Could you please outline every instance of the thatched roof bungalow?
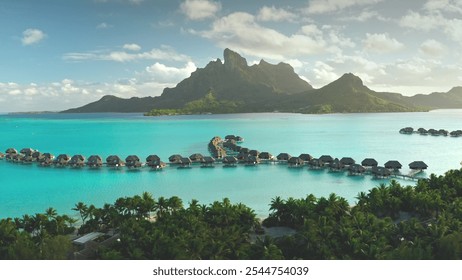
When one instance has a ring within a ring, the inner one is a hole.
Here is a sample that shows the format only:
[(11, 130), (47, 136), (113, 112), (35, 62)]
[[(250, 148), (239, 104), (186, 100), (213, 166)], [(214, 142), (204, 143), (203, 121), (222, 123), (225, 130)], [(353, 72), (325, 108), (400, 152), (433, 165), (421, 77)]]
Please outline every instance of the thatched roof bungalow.
[(280, 153), (276, 158), (278, 159), (276, 160), (283, 161), (288, 161), (292, 156), (290, 154), (286, 153)]
[(439, 136), (440, 134), (438, 130), (434, 129), (429, 129), (428, 132), (430, 135), (435, 136)]
[(439, 129), (441, 130), (438, 130), (439, 135), (446, 136), (448, 136), (449, 132), (448, 131), (444, 129)]
[(384, 166), (385, 166), (385, 168), (394, 170), (398, 170), (402, 168), (402, 164), (399, 161), (395, 160), (390, 160), (386, 162)]
[(348, 167), (349, 173), (351, 175), (362, 175), (364, 174), (366, 170), (362, 165), (358, 164), (353, 164)]
[(39, 165), (45, 167), (51, 166), (54, 162), (52, 158), (48, 157), (46, 157), (42, 158), (39, 162)]
[(305, 153), (303, 153), (299, 155), (299, 157), (302, 161), (307, 162), (308, 162), (314, 158), (309, 154)]
[(373, 177), (381, 178), (385, 178), (391, 175), (391, 174), (390, 170), (384, 167), (378, 166), (374, 166), (373, 168), (372, 166), (371, 173), (375, 176)]
[(334, 161), (335, 160), (331, 157), (333, 156), (327, 155), (321, 155), (323, 156), (319, 157), (320, 160), (325, 163), (329, 163), (328, 164)]
[(290, 167), (302, 167), (304, 163), (304, 159), (303, 161), (300, 157), (291, 157), (288, 161), (289, 168)]
[(190, 154), (189, 158), (193, 163), (197, 162), (198, 163), (202, 161), (200, 160), (202, 160), (204, 156), (202, 154), (198, 153), (195, 153), (191, 155)]
[(26, 163), (30, 163), (35, 160), (34, 159), (32, 156), (32, 155), (35, 151), (34, 149), (28, 148), (23, 148), (22, 150), (21, 148), (20, 154), (23, 156), (20, 159), (21, 162)]
[(423, 135), (427, 135), (428, 133), (428, 131), (424, 128), (420, 128), (416, 131), (420, 134)]
[(414, 131), (415, 130), (411, 127), (407, 127), (400, 129), (400, 131), (399, 132), (403, 134), (412, 134)]
[(320, 169), (324, 167), (324, 162), (320, 159), (318, 159), (314, 158), (308, 162), (308, 166), (313, 169)]
[(244, 162), (249, 155), (248, 153), (241, 152), (237, 155), (236, 156), (236, 157), (239, 161)]
[(344, 167), (344, 164), (340, 163), (342, 162), (337, 158), (336, 158), (331, 162), (329, 164), (329, 169), (332, 171), (342, 171)]
[(13, 155), (14, 155), (18, 154), (17, 150), (13, 148), (8, 148), (5, 152), (6, 155), (5, 156), (6, 160), (13, 161)]
[(166, 164), (162, 161), (161, 160), (159, 156), (155, 155), (149, 155), (146, 159), (146, 165), (156, 170), (160, 170), (166, 166)]
[(186, 157), (182, 157), (179, 162), (180, 166), (180, 168), (189, 168), (192, 162), (190, 158)]
[(106, 163), (108, 167), (117, 168), (125, 166), (125, 162), (121, 159), (120, 158), (119, 156), (115, 155), (111, 155), (106, 158)]
[(125, 161), (125, 165), (129, 168), (138, 168), (142, 167), (142, 162), (141, 162), (139, 157), (135, 155), (130, 155), (126, 157)]
[(350, 157), (342, 157), (340, 160), (340, 161), (343, 165), (348, 166), (352, 165), (356, 163), (354, 159)]
[(49, 153), (43, 153), (39, 158), (38, 160), (40, 163), (46, 160), (51, 160), (52, 162), (55, 158), (55, 156), (53, 154)]
[(451, 132), (450, 131), (450, 136), (454, 137), (458, 137), (462, 136), (462, 130), (456, 130)]
[(375, 159), (371, 158), (368, 158), (364, 159), (361, 163), (362, 166), (367, 167), (377, 167), (378, 165), (378, 163)]
[(222, 161), (222, 163), (224, 164), (224, 168), (225, 167), (235, 166), (237, 164), (238, 160), (233, 156), (225, 156)]
[(70, 160), (71, 159), (69, 155), (65, 154), (60, 154), (53, 162), (55, 166), (59, 167), (63, 167), (68, 165), (68, 163)]
[(428, 165), (422, 161), (415, 161), (409, 164), (409, 168), (413, 170), (423, 170), (428, 168)]
[(262, 160), (273, 160), (274, 158), (274, 157), (271, 153), (267, 152), (262, 152), (257, 156)]
[(42, 153), (36, 150), (36, 151), (33, 152), (31, 156), (33, 161), (39, 161), (40, 156), (41, 158)]
[(249, 153), (249, 155), (253, 156), (258, 157), (260, 153), (258, 150), (252, 149), (254, 150), (250, 150)]
[(74, 168), (81, 167), (83, 167), (85, 164), (85, 157), (83, 155), (77, 154), (78, 155), (73, 155), (68, 163), (68, 165)]
[(102, 166), (103, 165), (102, 158), (98, 155), (91, 155), (88, 159), (86, 164), (91, 168), (98, 168)]
[(179, 164), (182, 158), (183, 158), (182, 156), (178, 154), (173, 154), (175, 155), (171, 155), (169, 158), (169, 162), (173, 164)]
[(254, 166), (260, 163), (260, 159), (256, 156), (248, 155), (244, 160), (245, 165), (250, 166)]
[(215, 162), (215, 159), (214, 158), (209, 156), (206, 156), (202, 158), (200, 162), (201, 162), (202, 165), (200, 166), (205, 167), (213, 167)]

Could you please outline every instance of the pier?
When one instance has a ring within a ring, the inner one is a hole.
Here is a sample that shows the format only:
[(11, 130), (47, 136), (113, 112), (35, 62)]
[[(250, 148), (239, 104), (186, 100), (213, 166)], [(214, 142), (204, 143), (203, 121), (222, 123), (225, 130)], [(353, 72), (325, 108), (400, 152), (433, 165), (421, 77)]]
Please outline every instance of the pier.
[[(0, 158), (15, 164), (31, 164), (35, 162), (38, 166), (52, 168), (67, 168), (80, 169), (84, 168), (97, 169), (105, 167), (115, 169), (141, 170), (145, 168), (155, 171), (160, 171), (167, 167), (183, 169), (189, 169), (195, 166), (206, 168), (212, 168), (216, 166), (228, 167), (245, 166), (255, 166), (267, 164), (273, 164), (286, 165), (290, 168), (306, 168), (310, 170), (325, 170), (338, 173), (347, 172), (349, 176), (358, 176), (371, 175), (375, 178), (395, 178), (414, 181), (425, 178), (419, 175), (428, 167), (423, 161), (415, 161), (409, 164), (410, 172), (406, 174), (401, 173), (402, 164), (396, 160), (390, 160), (380, 167), (374, 158), (365, 158), (359, 165), (352, 157), (335, 158), (330, 155), (321, 155), (318, 159), (307, 153), (303, 153), (298, 156), (293, 156), (284, 152), (280, 153), (275, 157), (267, 151), (261, 152), (256, 149), (251, 149), (241, 146), (243, 138), (239, 136), (228, 135), (224, 138), (215, 135), (208, 143), (209, 156), (205, 156), (199, 153), (193, 153), (188, 157), (178, 154), (171, 155), (166, 163), (161, 160), (159, 156), (152, 154), (147, 156), (144, 163), (137, 155), (129, 155), (124, 160), (116, 155), (109, 155), (104, 162), (100, 155), (90, 155), (86, 161), (85, 156), (78, 154), (71, 156), (67, 154), (61, 154), (56, 157), (50, 153), (43, 153), (31, 148), (24, 148), (19, 152), (13, 148), (6, 149), (5, 153), (0, 153)], [(411, 128), (405, 131), (410, 132)]]

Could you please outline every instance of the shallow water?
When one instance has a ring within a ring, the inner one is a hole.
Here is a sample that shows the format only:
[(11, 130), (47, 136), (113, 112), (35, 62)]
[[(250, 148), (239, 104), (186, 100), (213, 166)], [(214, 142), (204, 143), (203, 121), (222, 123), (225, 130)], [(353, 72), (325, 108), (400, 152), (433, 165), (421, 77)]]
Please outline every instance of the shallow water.
[[(415, 160), (424, 160), (430, 167), (422, 176), (427, 176), (431, 173), (442, 174), (449, 169), (460, 168), (462, 138), (409, 135), (398, 134), (399, 129), (406, 126), (453, 130), (462, 129), (462, 110), (439, 110), (427, 113), (344, 114), (322, 115), (279, 114), (245, 114), (159, 117), (148, 118), (137, 114), (86, 114), (0, 115), (0, 151), (13, 146), (19, 150), (27, 146), (56, 155), (61, 153), (90, 155), (99, 154), (104, 158), (112, 153), (124, 158), (130, 154), (136, 154), (144, 160), (149, 154), (158, 154), (165, 162), (170, 155), (178, 153), (187, 156), (197, 152), (207, 155), (207, 142), (214, 136), (239, 135), (245, 138), (243, 146), (276, 154), (286, 151), (295, 157), (304, 152), (317, 157), (327, 154), (340, 158), (346, 156), (353, 157), (358, 163), (367, 157), (374, 157), (381, 165), (394, 158), (403, 164), (403, 173), (410, 172), (406, 165)], [(177, 169), (169, 166), (162, 172), (117, 170), (104, 169), (99, 170), (60, 168), (43, 168), (33, 165), (12, 164), (3, 160), (0, 164), (0, 217), (14, 217), (43, 211), (51, 205), (61, 213), (71, 214), (73, 205), (80, 201), (98, 206), (122, 196), (128, 196), (148, 191), (156, 197), (177, 195), (187, 202), (194, 198), (205, 204), (227, 197), (233, 202), (242, 202), (254, 209), (259, 216), (268, 214), (268, 205), (274, 196), (289, 197), (303, 197), (311, 193), (317, 196), (324, 196), (334, 192), (354, 203), (356, 195), (388, 180), (376, 180), (369, 176), (355, 177), (330, 172), (288, 168), (283, 165), (261, 165), (256, 167), (206, 168)], [(416, 184), (411, 181), (404, 181), (405, 184)]]

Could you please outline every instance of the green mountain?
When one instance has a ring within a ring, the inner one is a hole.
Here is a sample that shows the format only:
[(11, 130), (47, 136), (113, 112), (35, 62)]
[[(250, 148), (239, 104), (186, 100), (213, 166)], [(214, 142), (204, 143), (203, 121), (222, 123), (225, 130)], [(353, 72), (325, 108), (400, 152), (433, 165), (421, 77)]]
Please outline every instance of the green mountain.
[(462, 87), (455, 87), (446, 93), (442, 92), (438, 92), (432, 93), (428, 95), (420, 94), (410, 97), (410, 101), (419, 106), (423, 106), (437, 109), (440, 108), (462, 108)]
[(60, 112), (63, 113), (83, 113), (106, 112), (118, 112), (122, 113), (137, 112), (146, 112), (152, 109), (154, 105), (154, 97), (142, 97), (144, 98), (133, 97), (129, 99), (125, 99), (121, 98), (111, 95), (106, 95), (99, 100), (88, 104), (81, 107), (70, 109)]

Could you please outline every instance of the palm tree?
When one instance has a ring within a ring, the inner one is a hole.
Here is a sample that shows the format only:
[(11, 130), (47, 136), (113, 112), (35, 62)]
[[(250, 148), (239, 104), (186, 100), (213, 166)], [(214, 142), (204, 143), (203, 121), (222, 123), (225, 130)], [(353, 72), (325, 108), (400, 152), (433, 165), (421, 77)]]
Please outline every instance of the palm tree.
[(75, 207), (70, 210), (78, 211), (82, 220), (82, 224), (85, 224), (85, 221), (88, 216), (88, 209), (87, 205), (82, 202), (77, 202), (79, 203), (75, 204)]

